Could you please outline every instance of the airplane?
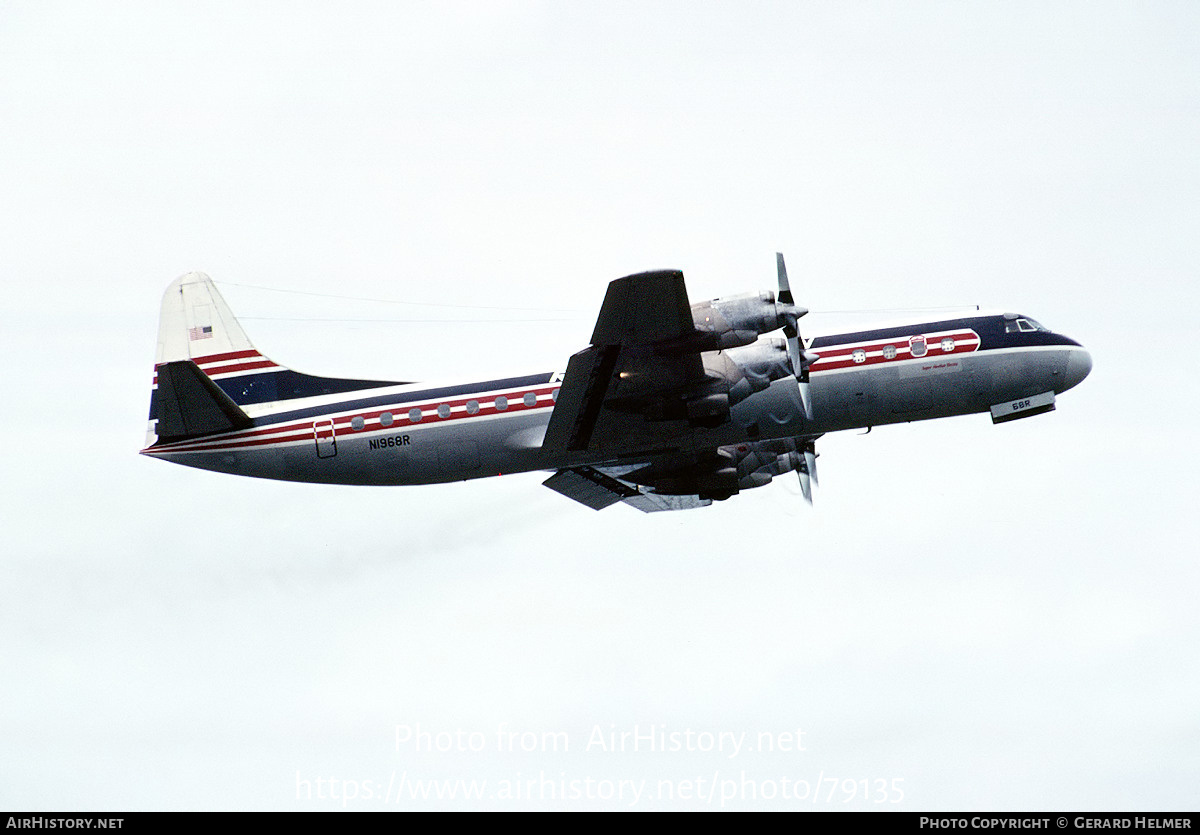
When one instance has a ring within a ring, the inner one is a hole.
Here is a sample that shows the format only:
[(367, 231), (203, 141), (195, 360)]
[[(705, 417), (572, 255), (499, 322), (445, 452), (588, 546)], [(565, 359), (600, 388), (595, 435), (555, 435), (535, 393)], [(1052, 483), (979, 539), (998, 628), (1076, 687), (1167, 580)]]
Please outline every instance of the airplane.
[(928, 312), (853, 332), (801, 334), (799, 322), (809, 311), (795, 304), (782, 254), (776, 254), (777, 290), (690, 304), (682, 272), (664, 269), (627, 276), (610, 282), (588, 347), (571, 356), (565, 370), (473, 382), (440, 384), (318, 377), (280, 366), (255, 349), (209, 276), (190, 272), (171, 283), (163, 296), (145, 455), (182, 465), (244, 476), (327, 484), (420, 485), (531, 471), (552, 472), (544, 485), (596, 511), (621, 502), (646, 513), (707, 506), (794, 472), (809, 504), (817, 477), (815, 442), (826, 433), (984, 412), (997, 424), (1054, 411), (1057, 396), (1079, 384), (1092, 370), (1091, 355), (1077, 342), (1019, 313), (977, 311), (930, 320)]

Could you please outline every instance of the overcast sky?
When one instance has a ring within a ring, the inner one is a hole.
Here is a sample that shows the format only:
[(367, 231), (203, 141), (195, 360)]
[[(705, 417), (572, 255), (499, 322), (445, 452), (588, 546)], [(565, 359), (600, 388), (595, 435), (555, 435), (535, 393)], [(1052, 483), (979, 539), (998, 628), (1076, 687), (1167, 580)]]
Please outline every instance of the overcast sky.
[[(0, 8), (0, 380), (4, 393), (0, 558), (0, 807), (50, 810), (519, 808), (1194, 809), (1200, 775), (1200, 617), (1197, 613), (1197, 389), (1191, 383), (1200, 269), (1200, 8), (1194, 3), (58, 3), (9, 1)], [(1090, 348), (1096, 370), (1049, 415), (996, 427), (983, 415), (825, 437), (815, 510), (789, 478), (700, 511), (647, 515), (619, 506), (596, 514), (540, 486), (540, 473), (425, 488), (360, 488), (282, 484), (193, 471), (136, 455), (144, 436), (160, 294), (176, 275), (201, 269), (216, 279), (262, 353), (306, 373), (430, 380), (554, 370), (586, 344), (608, 280), (649, 268), (682, 268), (693, 300), (773, 287), (775, 250), (786, 253), (799, 301), (817, 311), (973, 304), (1022, 311)], [(682, 751), (610, 750), (597, 736), (635, 730), (678, 735)], [(479, 801), (411, 799), (420, 780), (487, 780)]]

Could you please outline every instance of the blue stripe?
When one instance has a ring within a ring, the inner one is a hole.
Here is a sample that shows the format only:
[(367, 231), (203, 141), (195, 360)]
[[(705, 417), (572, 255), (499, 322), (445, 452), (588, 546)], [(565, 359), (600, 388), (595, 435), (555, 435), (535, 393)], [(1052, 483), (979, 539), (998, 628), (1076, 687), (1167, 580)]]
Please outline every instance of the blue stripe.
[(1045, 331), (1007, 333), (1004, 316), (990, 316), (947, 320), (925, 323), (914, 323), (907, 325), (858, 332), (815, 337), (811, 346), (816, 353), (823, 347), (853, 343), (899, 339), (907, 340), (911, 336), (934, 332), (962, 329), (970, 329), (979, 334), (981, 342), (978, 350), (1054, 345), (1066, 345), (1079, 347), (1079, 343), (1065, 336)]
[(553, 380), (554, 373), (543, 373), (534, 375), (458, 385), (412, 392), (401, 392), (329, 404), (259, 417), (254, 420), (254, 426), (258, 427), (311, 417), (325, 416), (334, 411), (364, 410), (377, 406), (384, 406), (423, 401), (447, 399), (482, 392), (547, 384)]
[[(239, 406), (364, 390), (364, 389), (407, 385), (412, 383), (393, 381), (377, 381), (318, 377), (297, 372), (287, 369), (277, 369), (272, 371), (212, 381)], [(157, 418), (157, 387), (152, 388), (149, 417), (149, 421)]]
[(373, 388), (407, 385), (411, 383), (395, 381), (379, 381), (320, 377), (301, 373), (286, 368), (254, 374), (227, 378), (213, 381), (240, 406), (350, 392)]

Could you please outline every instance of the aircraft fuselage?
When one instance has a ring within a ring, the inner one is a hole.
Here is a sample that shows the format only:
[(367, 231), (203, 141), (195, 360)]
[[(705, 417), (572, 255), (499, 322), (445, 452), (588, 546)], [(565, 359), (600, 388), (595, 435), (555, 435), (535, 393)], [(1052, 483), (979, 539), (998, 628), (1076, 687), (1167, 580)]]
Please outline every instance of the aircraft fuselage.
[[(194, 357), (198, 368), (245, 409), (253, 424), (234, 431), (150, 445), (142, 453), (179, 464), (245, 476), (308, 482), (371, 485), (429, 484), (519, 472), (589, 465), (621, 466), (622, 460), (599, 449), (550, 454), (541, 447), (563, 375), (549, 372), (502, 379), (437, 386), (425, 384), (383, 385), (360, 381), (335, 394), (307, 392), (304, 375), (283, 371), (253, 350)], [(1053, 397), (1078, 384), (1091, 370), (1091, 358), (1077, 342), (1014, 314), (981, 315), (896, 325), (846, 333), (816, 335), (807, 345), (819, 358), (810, 368), (812, 420), (799, 407), (794, 380), (779, 380), (732, 406), (730, 420), (714, 428), (686, 426), (674, 435), (669, 452), (700, 450), (729, 445), (991, 411), (996, 422), (1053, 408)], [(293, 374), (286, 392), (282, 373)], [(261, 388), (260, 407), (250, 401)]]

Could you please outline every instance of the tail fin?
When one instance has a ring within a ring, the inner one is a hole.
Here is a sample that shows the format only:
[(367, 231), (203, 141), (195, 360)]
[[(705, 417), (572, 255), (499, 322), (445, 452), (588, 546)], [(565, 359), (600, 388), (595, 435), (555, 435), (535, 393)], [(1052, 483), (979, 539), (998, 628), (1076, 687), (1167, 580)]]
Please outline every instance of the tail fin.
[(251, 356), (264, 360), (256, 351), (210, 278), (205, 273), (191, 272), (175, 280), (165, 291), (161, 305), (156, 364), (184, 360), (203, 361), (235, 354), (241, 359)]
[(169, 284), (162, 300), (156, 356), (155, 387), (151, 397), (147, 446), (242, 428), (252, 423), (244, 408), (257, 404), (342, 393), (381, 386), (401, 385), (396, 382), (317, 377), (292, 371), (258, 353), (210, 278), (205, 273), (191, 272)]
[(257, 352), (210, 278), (205, 273), (194, 272), (181, 276), (169, 285), (162, 298), (155, 364), (155, 379), (150, 408), (147, 446), (246, 426), (251, 422), (236, 402), (212, 380), (214, 374), (262, 368), (276, 368), (275, 364)]

